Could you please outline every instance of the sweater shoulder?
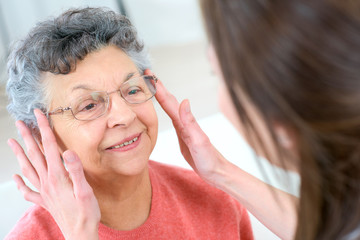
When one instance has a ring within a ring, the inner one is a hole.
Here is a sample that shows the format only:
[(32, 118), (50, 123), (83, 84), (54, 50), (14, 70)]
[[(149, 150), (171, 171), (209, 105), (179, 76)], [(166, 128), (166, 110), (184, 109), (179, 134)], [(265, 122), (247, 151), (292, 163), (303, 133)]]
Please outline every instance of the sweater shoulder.
[(61, 232), (56, 223), (48, 211), (41, 207), (36, 205), (30, 207), (19, 220), (14, 227), (10, 232), (5, 238), (7, 240), (15, 240), (30, 239), (63, 239)]

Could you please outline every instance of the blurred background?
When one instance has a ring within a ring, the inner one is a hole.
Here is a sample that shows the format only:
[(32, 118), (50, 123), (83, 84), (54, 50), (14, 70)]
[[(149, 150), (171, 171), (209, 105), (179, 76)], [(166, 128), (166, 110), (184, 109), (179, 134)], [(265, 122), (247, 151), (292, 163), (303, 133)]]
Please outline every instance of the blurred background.
[[(58, 1), (54, 0), (0, 0), (0, 155), (0, 206), (0, 216), (11, 216), (11, 221), (9, 218), (0, 220), (0, 238), (4, 237), (24, 211), (29, 204), (24, 202), (11, 179), (12, 174), (20, 172), (17, 162), (6, 142), (10, 138), (15, 138), (21, 142), (14, 125), (14, 121), (8, 114), (6, 110), (7, 100), (5, 93), (6, 75), (6, 59), (12, 42), (21, 38), (39, 21), (59, 14), (69, 8), (90, 6), (97, 7), (108, 7), (114, 11), (128, 16), (137, 29), (147, 48), (152, 59), (153, 71), (163, 82), (168, 89), (176, 96), (178, 100), (189, 99), (191, 104), (191, 109), (212, 142), (225, 156), (245, 170), (260, 178), (282, 189), (296, 194), (299, 178), (290, 172), (290, 185), (285, 186), (272, 177), (273, 171), (268, 171), (268, 176), (264, 177), (255, 160), (253, 152), (227, 121), (219, 112), (217, 101), (217, 88), (218, 80), (212, 72), (207, 59), (207, 42), (202, 23), (198, 0), (69, 0)], [(154, 102), (159, 118), (159, 129), (160, 133), (157, 145), (152, 155), (152, 159), (185, 167), (189, 167), (182, 157), (178, 148), (176, 136), (169, 119), (156, 102)], [(256, 239), (262, 239), (266, 240), (277, 239), (274, 235), (251, 216)], [(266, 169), (272, 169), (268, 162), (262, 161)], [(168, 161), (170, 156), (173, 161)]]

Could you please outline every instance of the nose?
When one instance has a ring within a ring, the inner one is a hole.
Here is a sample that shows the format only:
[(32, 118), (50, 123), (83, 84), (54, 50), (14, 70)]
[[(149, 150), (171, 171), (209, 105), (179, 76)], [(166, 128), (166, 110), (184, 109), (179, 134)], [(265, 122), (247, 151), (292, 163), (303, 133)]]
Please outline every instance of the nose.
[(137, 116), (130, 105), (126, 103), (126, 101), (121, 97), (119, 92), (115, 92), (117, 93), (111, 94), (109, 95), (109, 99), (108, 120), (108, 128), (112, 128), (116, 126), (121, 126), (126, 127), (130, 125), (135, 120)]

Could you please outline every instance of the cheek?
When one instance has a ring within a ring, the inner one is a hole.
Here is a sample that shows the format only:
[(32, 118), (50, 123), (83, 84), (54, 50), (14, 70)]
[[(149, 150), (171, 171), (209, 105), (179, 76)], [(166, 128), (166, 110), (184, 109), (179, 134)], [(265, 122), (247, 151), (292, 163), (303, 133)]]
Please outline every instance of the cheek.
[(208, 48), (207, 53), (208, 59), (210, 63), (211, 68), (217, 76), (221, 79), (222, 79), (222, 74), (218, 60), (214, 49), (212, 45), (211, 44)]
[(145, 125), (152, 144), (152, 148), (154, 147), (157, 139), (158, 129), (158, 120), (156, 112), (152, 102), (148, 101), (149, 102), (144, 103), (144, 105), (139, 105), (139, 106), (136, 110), (136, 114), (138, 119)]
[(67, 121), (63, 119), (55, 119), (57, 120), (53, 120), (53, 131), (57, 141), (59, 148), (60, 152), (62, 153), (68, 149), (72, 149), (71, 146), (72, 145), (70, 140), (74, 138), (72, 137), (75, 127)]
[[(90, 154), (94, 155), (94, 151), (98, 150), (99, 143), (100, 143), (104, 132), (101, 126), (85, 126), (83, 122), (78, 121), (66, 124), (64, 120), (62, 125), (54, 125), (54, 130), (58, 143), (61, 153), (68, 149), (71, 150), (75, 150), (81, 159), (86, 159), (89, 157), (86, 155)], [(89, 129), (93, 129), (90, 132)]]

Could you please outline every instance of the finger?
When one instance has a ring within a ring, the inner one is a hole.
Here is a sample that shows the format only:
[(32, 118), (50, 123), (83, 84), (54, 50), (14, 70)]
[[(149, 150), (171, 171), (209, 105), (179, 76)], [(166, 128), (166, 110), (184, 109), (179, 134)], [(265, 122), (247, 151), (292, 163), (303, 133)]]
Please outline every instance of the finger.
[(160, 105), (167, 114), (172, 120), (174, 124), (178, 125), (180, 128), (181, 124), (179, 116), (179, 103), (175, 97), (166, 89), (160, 80), (158, 80), (157, 85), (157, 92), (155, 96)]
[(41, 206), (44, 208), (46, 208), (43, 203), (43, 202), (42, 198), (40, 194), (34, 191), (26, 185), (21, 176), (17, 175), (14, 175), (13, 178), (16, 184), (18, 189), (22, 194), (25, 200), (36, 204)]
[(12, 139), (8, 139), (8, 144), (14, 153), (19, 163), (21, 170), (22, 174), (26, 177), (35, 188), (39, 190), (40, 188), (40, 182), (39, 177), (36, 171), (33, 166), (30, 162), (19, 143), (16, 140)]
[(63, 156), (67, 169), (72, 180), (74, 193), (76, 199), (85, 200), (94, 195), (92, 189), (86, 180), (82, 164), (76, 153), (68, 150), (63, 153)]
[(149, 69), (145, 69), (144, 71), (144, 75), (153, 75), (152, 71)]
[(183, 126), (180, 119), (179, 114), (179, 107), (180, 105), (176, 98), (166, 89), (160, 80), (159, 80), (157, 85), (157, 89), (156, 98), (163, 109), (168, 115), (171, 119), (178, 137), (180, 147), (182, 151), (187, 151), (184, 148), (181, 137), (180, 136), (183, 129)]
[(155, 95), (159, 103), (164, 110), (169, 116), (171, 118), (177, 135), (180, 148), (182, 154), (191, 167), (195, 169), (193, 159), (189, 151), (188, 145), (184, 143), (182, 136), (182, 132), (184, 131), (184, 127), (180, 119), (179, 112), (180, 108), (179, 110), (180, 105), (176, 98), (169, 92), (168, 92), (164, 86), (161, 81), (158, 81), (157, 88), (157, 94)]
[(181, 104), (179, 109), (179, 113), (182, 125), (183, 125), (183, 129), (181, 133), (182, 140), (184, 141), (187, 146), (191, 149), (200, 149), (200, 146), (206, 147), (208, 146), (212, 146), (210, 141), (206, 134), (205, 133), (200, 127), (192, 113), (191, 114), (190, 104), (188, 100), (184, 100)]
[(51, 128), (50, 127), (48, 120), (44, 114), (38, 109), (34, 109), (34, 113), (37, 119), (37, 121), (41, 135), (44, 152), (45, 155), (48, 168), (48, 175), (51, 176), (62, 176), (67, 173), (66, 172), (61, 160), (56, 139)]
[[(184, 126), (180, 136), (181, 136), (183, 142), (187, 147), (187, 152), (188, 150), (192, 158), (186, 158), (186, 159), (196, 172), (202, 172), (201, 176), (207, 179), (207, 174), (211, 174), (211, 170), (209, 173), (208, 169), (216, 169), (216, 165), (219, 160), (224, 159), (222, 155), (217, 151), (211, 143), (209, 138), (201, 128), (191, 112), (189, 100), (184, 100), (180, 106), (179, 113), (181, 121)], [(204, 160), (206, 160), (207, 167), (204, 168)], [(215, 162), (214, 159), (218, 159)]]
[(29, 128), (26, 126), (24, 122), (20, 121), (16, 121), (16, 126), (20, 133), (24, 141), (27, 151), (28, 157), (39, 176), (39, 177), (46, 176), (47, 172), (47, 168), (45, 160), (43, 155)]

